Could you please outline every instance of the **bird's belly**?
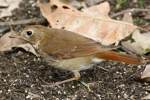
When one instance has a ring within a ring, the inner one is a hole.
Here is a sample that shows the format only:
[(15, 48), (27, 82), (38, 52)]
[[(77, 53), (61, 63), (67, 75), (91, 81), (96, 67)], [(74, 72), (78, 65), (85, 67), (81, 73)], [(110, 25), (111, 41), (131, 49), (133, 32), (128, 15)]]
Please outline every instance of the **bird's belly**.
[(55, 67), (63, 69), (72, 71), (77, 70), (78, 71), (87, 69), (93, 66), (91, 64), (93, 57), (94, 56), (87, 56), (85, 57), (81, 57), (69, 59), (64, 60), (60, 60), (56, 62), (55, 61), (52, 65)]

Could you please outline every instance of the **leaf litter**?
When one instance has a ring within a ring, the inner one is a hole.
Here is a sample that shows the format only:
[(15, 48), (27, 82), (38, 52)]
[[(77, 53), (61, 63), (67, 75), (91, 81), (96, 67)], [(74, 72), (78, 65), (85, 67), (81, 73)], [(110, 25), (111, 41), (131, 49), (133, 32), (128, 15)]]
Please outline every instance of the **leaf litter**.
[(17, 8), (18, 8), (20, 3), (21, 3), (22, 0), (1, 0), (0, 3), (0, 18), (5, 17), (11, 16), (12, 15), (12, 11)]

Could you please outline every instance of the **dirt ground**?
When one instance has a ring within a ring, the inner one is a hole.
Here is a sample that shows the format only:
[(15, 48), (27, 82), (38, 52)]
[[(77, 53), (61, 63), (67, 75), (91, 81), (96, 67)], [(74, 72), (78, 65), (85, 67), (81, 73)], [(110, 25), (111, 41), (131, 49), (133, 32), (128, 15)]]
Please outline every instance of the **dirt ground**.
[[(92, 69), (89, 69), (81, 72), (81, 77), (80, 81), (75, 81), (58, 86), (54, 87), (47, 87), (52, 83), (72, 77), (72, 73), (54, 68), (35, 56), (24, 51), (16, 49), (10, 52), (0, 54), (0, 100), (139, 100), (143, 97), (150, 93), (150, 84), (140, 80), (139, 77), (144, 68), (144, 65), (129, 65), (116, 62), (112, 61), (104, 61), (98, 64), (95, 64)], [(35, 4), (35, 0), (24, 0), (21, 4), (19, 9), (14, 10), (12, 17), (8, 18), (8, 20), (19, 20), (24, 19), (41, 17), (40, 13), (39, 8), (37, 8)], [(91, 91), (90, 91), (81, 83), (83, 82), (88, 83), (90, 87)], [(13, 27), (18, 30), (22, 27), (21, 25), (13, 26)], [(132, 3), (128, 3), (128, 8), (133, 7)], [(114, 0), (109, 0), (112, 5), (114, 5)], [(127, 9), (127, 4), (120, 9)], [(114, 12), (120, 11), (118, 10), (114, 10)]]

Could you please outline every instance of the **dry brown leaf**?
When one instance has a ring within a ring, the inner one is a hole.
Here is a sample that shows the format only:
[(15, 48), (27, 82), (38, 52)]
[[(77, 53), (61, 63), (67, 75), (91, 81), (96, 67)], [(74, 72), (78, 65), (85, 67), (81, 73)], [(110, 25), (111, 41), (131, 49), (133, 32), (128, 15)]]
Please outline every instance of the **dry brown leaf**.
[[(130, 42), (132, 41), (130, 40), (126, 41), (122, 41), (121, 43), (124, 48), (127, 48), (125, 49), (129, 52), (130, 50), (132, 53), (141, 54), (142, 56), (143, 52), (143, 49), (138, 45), (136, 45), (138, 44), (134, 42)], [(133, 23), (133, 19), (131, 13), (130, 12), (128, 13), (129, 12), (125, 13), (122, 20), (126, 22)], [(136, 34), (136, 32), (139, 33), (139, 30), (135, 30), (137, 31), (133, 32), (133, 34)]]
[(13, 37), (17, 35), (15, 34), (19, 34), (13, 31), (8, 33), (7, 33), (0, 38), (0, 52), (8, 51), (12, 50), (13, 47), (22, 48), (27, 51), (32, 53), (37, 56), (39, 56), (33, 46), (22, 39), (17, 38)]
[[(11, 16), (12, 14), (11, 11), (14, 10), (14, 9), (19, 7), (19, 5), (22, 0), (6, 0), (4, 1), (4, 0), (2, 0), (2, 2), (0, 1), (0, 3), (3, 3), (3, 7), (5, 5), (5, 8), (2, 9), (0, 9), (0, 19), (1, 17)], [(1, 5), (2, 5), (2, 4)]]
[(108, 2), (103, 2), (105, 3), (101, 3), (100, 5), (93, 6), (86, 9), (81, 10), (86, 14), (94, 17), (96, 16), (97, 17), (103, 18), (107, 19), (105, 18), (110, 18), (108, 15), (110, 11), (110, 6)]
[[(107, 6), (107, 4), (97, 5), (99, 6), (94, 6), (88, 11), (93, 11), (95, 8), (103, 6), (103, 8), (106, 8), (106, 10), (102, 9), (105, 11), (105, 15), (93, 16), (83, 12), (81, 12), (70, 6), (62, 3), (57, 0), (51, 0), (51, 2), (49, 3), (39, 3), (39, 6), (43, 15), (48, 21), (53, 28), (57, 28), (60, 29), (60, 28), (74, 32), (84, 36), (92, 39), (98, 42), (100, 42), (104, 45), (109, 45), (114, 43), (118, 43), (118, 42), (126, 37), (132, 33), (132, 32), (138, 27), (130, 23), (128, 23), (121, 21), (114, 20), (107, 17), (105, 18), (102, 16), (107, 16), (106, 13), (108, 13), (109, 10), (108, 7), (104, 7), (104, 5)], [(103, 13), (104, 15), (104, 11), (99, 13)], [(97, 15), (99, 12), (96, 14)]]
[(141, 76), (141, 79), (147, 79), (148, 81), (148, 77), (150, 80), (150, 64), (146, 65), (146, 66)]
[(0, 38), (0, 50), (1, 52), (6, 51), (8, 51), (12, 49), (12, 47), (15, 47), (16, 46), (24, 43), (24, 41), (16, 38), (11, 38), (9, 37), (15, 34), (16, 34), (13, 30), (12, 32), (7, 33)]
[(135, 42), (131, 42), (129, 41), (131, 40), (122, 42), (123, 47), (124, 47), (133, 52), (140, 55), (143, 55), (149, 52), (150, 52), (150, 40), (149, 39), (150, 35), (149, 31), (148, 33), (143, 33), (141, 34), (138, 30), (134, 32), (132, 36), (132, 38), (134, 41)]
[(148, 95), (140, 99), (143, 100), (149, 100), (150, 98), (150, 94), (148, 94)]
[(133, 36), (132, 36), (136, 43), (136, 44), (142, 48), (144, 53), (146, 53), (150, 51), (150, 41), (149, 36), (150, 38), (150, 32), (141, 34), (142, 33), (136, 32), (138, 33), (134, 33)]
[[(123, 46), (124, 47), (128, 50), (132, 51), (132, 52), (140, 55), (144, 55), (146, 53), (150, 52), (150, 43), (149, 36), (150, 38), (150, 33), (142, 33), (141, 35), (140, 30), (136, 29), (138, 30), (136, 30), (132, 33), (132, 37), (131, 37), (134, 41), (135, 42), (131, 42), (131, 40), (121, 42), (121, 43)], [(125, 13), (123, 20), (124, 21), (126, 21), (130, 23), (133, 23), (133, 20), (131, 15), (129, 14), (131, 13)]]
[(123, 41), (125, 42), (121, 42), (122, 46), (127, 50), (128, 53), (129, 51), (135, 54), (142, 55), (145, 53), (141, 46), (140, 46), (135, 42), (127, 41)]

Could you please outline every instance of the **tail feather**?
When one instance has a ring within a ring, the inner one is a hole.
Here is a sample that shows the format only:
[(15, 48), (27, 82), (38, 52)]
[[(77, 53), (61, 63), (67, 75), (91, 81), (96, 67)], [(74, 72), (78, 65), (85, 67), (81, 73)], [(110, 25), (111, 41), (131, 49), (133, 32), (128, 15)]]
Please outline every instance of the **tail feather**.
[(96, 57), (101, 58), (108, 60), (112, 60), (117, 61), (124, 62), (128, 64), (142, 64), (143, 63), (143, 59), (139, 57), (134, 57), (130, 55), (122, 54), (119, 53), (114, 51), (105, 51), (107, 52), (98, 53), (97, 52)]

